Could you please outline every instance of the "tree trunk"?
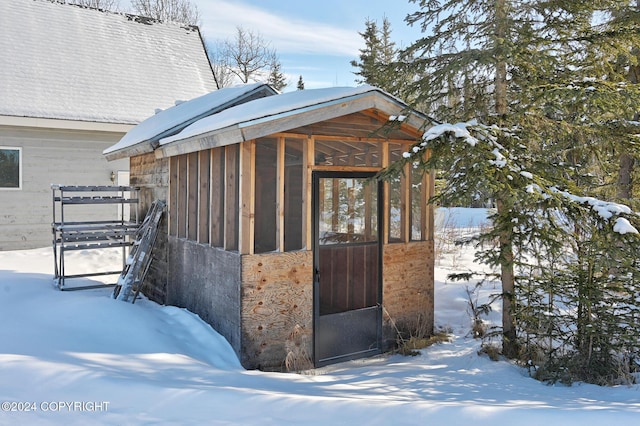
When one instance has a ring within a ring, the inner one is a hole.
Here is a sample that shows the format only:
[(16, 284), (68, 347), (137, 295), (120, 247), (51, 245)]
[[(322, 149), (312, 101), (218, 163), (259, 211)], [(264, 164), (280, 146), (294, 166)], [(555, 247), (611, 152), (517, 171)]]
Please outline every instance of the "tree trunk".
[[(514, 263), (512, 233), (510, 229), (504, 229), (500, 234), (499, 240), (500, 250), (500, 260), (503, 310), (502, 315), (503, 337), (502, 352), (505, 357), (512, 358), (516, 357), (518, 352), (516, 338), (516, 324), (514, 312), (515, 286)], [(507, 61), (506, 42), (508, 35), (508, 23), (507, 0), (495, 0), (495, 24), (496, 28), (495, 53), (496, 60), (495, 77), (495, 110), (498, 120), (498, 126), (506, 125), (507, 107)], [(511, 215), (512, 207), (510, 201), (510, 194), (506, 191), (496, 196), (499, 217), (505, 214)]]
[[(512, 233), (510, 229), (501, 230), (499, 237), (501, 278), (502, 292), (502, 323), (503, 333), (502, 354), (508, 358), (515, 358), (518, 354), (518, 347), (516, 339), (516, 322), (514, 313), (515, 301), (515, 280), (513, 259), (514, 260), (513, 250)], [(497, 209), (499, 217), (512, 207), (504, 200), (508, 200), (508, 195), (497, 200)]]
[[(620, 154), (617, 188), (617, 195), (619, 199), (628, 200), (632, 198), (633, 194), (633, 183), (632, 176), (635, 163), (634, 157), (625, 151)], [(640, 64), (632, 65), (629, 68), (628, 80), (632, 84), (640, 84)], [(640, 60), (640, 46), (635, 46), (634, 54), (639, 62)], [(637, 122), (640, 118), (640, 112), (636, 112), (633, 120)], [(636, 10), (640, 13), (640, 0), (636, 0)]]
[(495, 49), (496, 64), (495, 77), (495, 111), (501, 121), (507, 115), (507, 77), (506, 46), (506, 41), (508, 33), (507, 6), (507, 0), (495, 0), (495, 18), (496, 32)]
[(635, 162), (634, 157), (629, 154), (626, 151), (620, 154), (617, 187), (617, 197), (622, 200), (628, 200), (632, 198), (632, 175)]

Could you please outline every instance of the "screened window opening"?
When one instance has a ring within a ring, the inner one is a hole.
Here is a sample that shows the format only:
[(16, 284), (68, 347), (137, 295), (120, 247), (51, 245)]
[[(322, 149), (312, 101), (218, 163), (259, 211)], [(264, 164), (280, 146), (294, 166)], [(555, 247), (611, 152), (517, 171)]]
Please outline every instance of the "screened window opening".
[(427, 220), (426, 214), (427, 212), (427, 193), (424, 180), (424, 172), (416, 165), (411, 165), (411, 190), (410, 194), (411, 198), (411, 209), (410, 213), (411, 229), (411, 240), (416, 241), (425, 240), (427, 236), (423, 234), (425, 230), (425, 224)]
[(303, 232), (304, 228), (303, 205), (304, 183), (303, 174), (304, 170), (303, 165), (303, 155), (304, 141), (300, 139), (287, 138), (285, 141), (285, 151), (284, 212), (284, 241), (285, 251), (291, 251), (303, 249)]
[[(404, 177), (401, 173), (392, 177), (388, 184), (389, 196), (389, 208), (388, 212), (389, 218), (389, 233), (388, 238), (389, 242), (402, 242), (402, 190), (404, 179)], [(389, 144), (389, 160), (391, 164), (402, 159), (403, 146), (399, 144)]]
[(315, 141), (315, 164), (321, 166), (340, 166), (363, 167), (381, 167), (380, 144), (376, 142), (354, 142), (335, 140), (323, 140), (319, 139)]
[[(402, 173), (392, 177), (388, 183), (388, 213), (389, 217), (388, 240), (391, 243), (414, 241), (423, 241), (429, 239), (428, 230), (430, 226), (428, 199), (429, 190), (428, 185), (430, 175), (415, 164), (406, 164)], [(403, 152), (407, 150), (409, 146), (395, 143), (389, 143), (389, 162), (392, 163), (401, 160)]]
[(255, 172), (256, 176), (255, 183), (255, 234), (254, 253), (260, 253), (274, 251), (277, 247), (276, 235), (277, 215), (277, 187), (278, 139), (264, 139), (257, 140), (255, 151)]

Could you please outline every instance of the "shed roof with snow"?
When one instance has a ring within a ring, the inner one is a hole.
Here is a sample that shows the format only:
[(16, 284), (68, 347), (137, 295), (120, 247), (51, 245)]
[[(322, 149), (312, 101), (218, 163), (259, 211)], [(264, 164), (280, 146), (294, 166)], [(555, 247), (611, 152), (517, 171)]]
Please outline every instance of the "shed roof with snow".
[[(158, 150), (165, 156), (194, 152), (203, 149), (234, 144), (353, 113), (368, 109), (379, 109), (385, 111), (400, 111), (409, 108), (404, 102), (373, 86), (341, 87), (297, 91), (279, 94), (267, 85), (258, 83), (221, 89), (163, 111), (136, 127), (117, 143), (103, 152), (110, 160)], [(427, 117), (413, 110), (406, 123), (420, 129)]]
[(0, 62), (12, 65), (0, 67), (0, 115), (127, 124), (135, 124), (153, 115), (156, 108), (168, 108), (177, 100), (187, 100), (216, 89), (212, 72), (198, 27), (169, 23), (163, 23), (134, 15), (110, 12), (46, 0), (13, 0), (0, 2)]

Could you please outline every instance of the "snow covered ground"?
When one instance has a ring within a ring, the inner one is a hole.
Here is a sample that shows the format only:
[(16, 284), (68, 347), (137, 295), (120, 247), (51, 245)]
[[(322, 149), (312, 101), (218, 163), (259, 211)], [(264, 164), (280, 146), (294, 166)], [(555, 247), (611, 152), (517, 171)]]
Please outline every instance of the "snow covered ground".
[[(61, 292), (52, 286), (53, 257), (50, 248), (0, 253), (0, 425), (152, 425), (449, 425), (556, 425), (638, 424), (640, 417), (640, 386), (599, 387), (585, 384), (547, 386), (528, 377), (527, 371), (504, 361), (494, 362), (477, 354), (480, 342), (469, 337), (470, 321), (465, 283), (447, 283), (447, 273), (473, 269), (471, 251), (456, 251), (442, 242), (436, 276), (436, 327), (453, 331), (454, 341), (433, 346), (414, 357), (390, 355), (331, 366), (306, 375), (244, 371), (226, 341), (196, 316), (183, 309), (160, 306), (144, 299), (132, 304), (112, 300), (108, 289)], [(440, 222), (465, 228), (478, 225), (477, 215), (461, 209), (451, 218)], [(78, 254), (82, 267), (89, 271), (105, 263), (105, 256), (97, 251)], [(498, 290), (491, 285), (481, 291), (481, 299)], [(499, 312), (494, 311), (488, 320), (499, 321)], [(117, 262), (118, 253), (106, 255)]]

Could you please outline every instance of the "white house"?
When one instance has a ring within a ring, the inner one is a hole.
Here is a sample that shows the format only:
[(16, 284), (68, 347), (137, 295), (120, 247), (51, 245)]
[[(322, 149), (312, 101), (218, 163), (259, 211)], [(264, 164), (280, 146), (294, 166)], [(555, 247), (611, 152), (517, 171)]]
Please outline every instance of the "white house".
[(128, 174), (129, 163), (126, 159), (107, 162), (102, 154), (103, 150), (118, 141), (135, 125), (154, 114), (157, 108), (167, 108), (182, 100), (187, 100), (215, 90), (213, 74), (198, 27), (159, 22), (134, 15), (109, 12), (47, 0), (2, 0), (0, 4), (0, 142), (0, 250), (26, 249), (51, 245), (51, 225), (52, 215), (51, 184), (78, 185), (111, 185)]

